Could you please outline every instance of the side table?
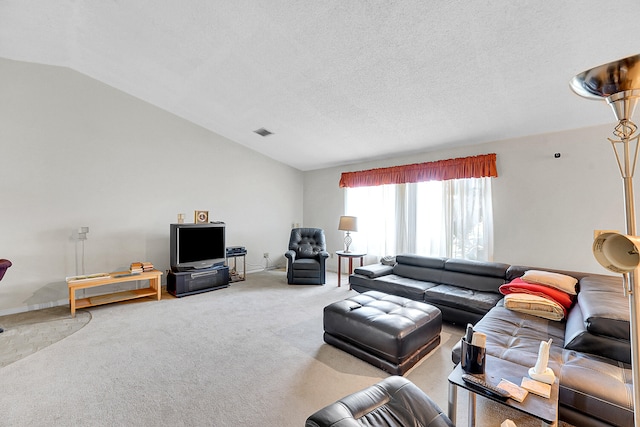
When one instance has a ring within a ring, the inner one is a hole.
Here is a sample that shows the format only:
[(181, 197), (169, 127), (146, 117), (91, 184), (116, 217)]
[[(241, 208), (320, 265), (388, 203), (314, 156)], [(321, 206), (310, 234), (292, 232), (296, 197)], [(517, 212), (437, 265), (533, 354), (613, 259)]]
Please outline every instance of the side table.
[[(456, 423), (457, 401), (457, 388), (461, 387), (469, 391), (468, 423), (470, 427), (475, 426), (476, 416), (475, 412), (476, 402), (476, 394), (527, 414), (539, 420), (543, 426), (557, 426), (558, 409), (559, 381), (557, 377), (552, 387), (550, 399), (544, 398), (529, 392), (527, 396), (522, 403), (509, 399), (503, 401), (470, 384), (466, 383), (461, 377), (464, 372), (459, 363), (448, 377), (449, 384), (448, 415), (452, 422)], [(528, 376), (528, 368), (506, 360), (487, 355), (484, 379), (489, 384), (497, 386), (501, 379), (505, 379), (519, 385), (522, 378)]]
[[(227, 258), (227, 266), (231, 267), (229, 258), (233, 258), (233, 268), (230, 268), (230, 272), (229, 274), (231, 282), (244, 281), (246, 278), (246, 251), (242, 252), (232, 253), (227, 252), (226, 256)], [(237, 258), (242, 256), (242, 274), (239, 273), (237, 269)]]
[(353, 258), (360, 258), (360, 266), (364, 265), (363, 264), (363, 258), (367, 253), (361, 253), (340, 251), (336, 251), (338, 258), (338, 287), (342, 286), (341, 285), (341, 272), (342, 258), (348, 258), (348, 266), (349, 264), (348, 274), (353, 274)]

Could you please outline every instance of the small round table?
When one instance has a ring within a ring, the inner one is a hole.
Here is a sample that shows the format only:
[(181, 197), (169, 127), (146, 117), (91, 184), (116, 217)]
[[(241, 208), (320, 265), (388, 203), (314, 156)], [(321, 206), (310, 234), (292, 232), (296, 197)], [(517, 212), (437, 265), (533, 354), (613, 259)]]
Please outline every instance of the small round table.
[(349, 267), (348, 274), (353, 274), (353, 258), (360, 258), (360, 266), (364, 265), (363, 264), (363, 258), (367, 253), (361, 253), (340, 251), (336, 251), (338, 258), (338, 287), (342, 286), (341, 285), (341, 272), (342, 258), (348, 258), (349, 262)]

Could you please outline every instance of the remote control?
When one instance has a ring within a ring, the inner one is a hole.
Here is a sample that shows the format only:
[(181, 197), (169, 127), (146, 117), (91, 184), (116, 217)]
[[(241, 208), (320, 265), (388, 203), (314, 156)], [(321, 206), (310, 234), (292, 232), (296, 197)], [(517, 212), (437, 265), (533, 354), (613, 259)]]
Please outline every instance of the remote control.
[(507, 391), (489, 384), (482, 379), (470, 374), (462, 374), (462, 379), (466, 382), (470, 383), (482, 389), (488, 393), (500, 399), (505, 400), (510, 397), (510, 393)]

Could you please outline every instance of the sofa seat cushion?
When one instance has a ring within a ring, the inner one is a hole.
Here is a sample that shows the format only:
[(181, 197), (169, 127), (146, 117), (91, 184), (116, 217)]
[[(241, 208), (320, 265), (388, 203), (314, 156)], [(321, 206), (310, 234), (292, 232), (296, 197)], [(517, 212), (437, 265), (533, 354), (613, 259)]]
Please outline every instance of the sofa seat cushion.
[(437, 284), (420, 280), (400, 276), (393, 274), (380, 277), (373, 280), (373, 287), (378, 291), (392, 295), (396, 295), (418, 301), (424, 301), (425, 290), (437, 285)]
[[(611, 425), (633, 425), (633, 406), (632, 375), (630, 365), (586, 353), (579, 352), (564, 348), (564, 323), (516, 312), (506, 309), (501, 301), (474, 326), (474, 330), (487, 334), (487, 354), (529, 367), (534, 366), (537, 360), (540, 342), (552, 339), (548, 365), (554, 372), (560, 381), (559, 405), (559, 418), (568, 421), (575, 409), (592, 418)], [(452, 359), (457, 364), (460, 360), (460, 343), (453, 348)]]
[(628, 298), (624, 297), (621, 278), (617, 277), (600, 277), (584, 277), (580, 282), (580, 291), (578, 298), (586, 328), (590, 333), (628, 341), (630, 340), (630, 315)]
[(298, 270), (318, 270), (320, 263), (317, 259), (307, 258), (300, 258), (295, 260), (292, 264), (293, 269)]
[(449, 285), (435, 285), (425, 290), (424, 293), (425, 302), (431, 303), (437, 305), (442, 305), (464, 309), (468, 311), (480, 314), (484, 314), (497, 304), (501, 299), (503, 295), (492, 292), (486, 292)]
[[(563, 362), (562, 354), (564, 342), (564, 323), (553, 321), (539, 317), (513, 311), (504, 307), (504, 302), (502, 300), (474, 325), (474, 330), (487, 334), (487, 354), (526, 366), (535, 366), (541, 341), (547, 341), (552, 337), (552, 342), (549, 357), (549, 367), (557, 373)], [(454, 363), (459, 363), (460, 359), (458, 344), (452, 355)]]

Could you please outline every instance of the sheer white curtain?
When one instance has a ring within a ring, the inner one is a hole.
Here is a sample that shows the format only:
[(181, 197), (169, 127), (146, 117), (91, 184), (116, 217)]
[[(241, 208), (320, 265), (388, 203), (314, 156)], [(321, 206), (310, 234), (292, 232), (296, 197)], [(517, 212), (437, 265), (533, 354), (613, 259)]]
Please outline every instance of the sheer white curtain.
[(405, 253), (489, 261), (493, 259), (493, 229), (490, 178), (471, 178), (458, 180), (436, 181), (409, 184), (346, 188), (346, 214), (358, 217), (359, 232), (354, 236), (353, 249), (377, 257)]
[(378, 257), (397, 253), (396, 246), (396, 185), (385, 185), (381, 186), (346, 188), (345, 215), (357, 216), (358, 220), (358, 232), (353, 234), (352, 252), (365, 252), (369, 255)]

